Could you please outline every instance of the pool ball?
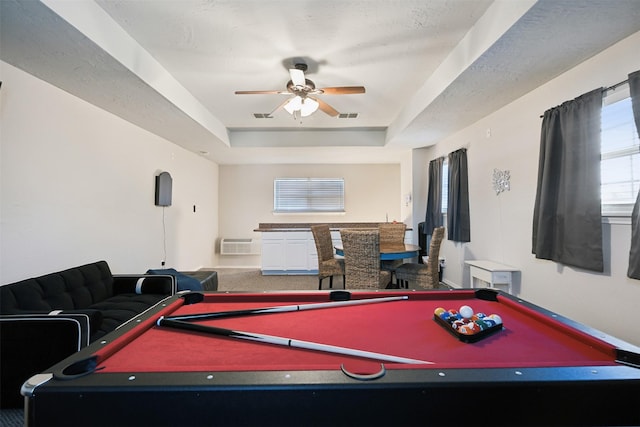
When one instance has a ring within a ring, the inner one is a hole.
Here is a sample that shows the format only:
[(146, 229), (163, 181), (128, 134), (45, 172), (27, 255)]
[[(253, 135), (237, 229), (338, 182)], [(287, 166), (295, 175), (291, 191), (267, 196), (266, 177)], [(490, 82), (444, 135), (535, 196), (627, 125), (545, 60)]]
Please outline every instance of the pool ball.
[(461, 327), (465, 325), (465, 323), (461, 320), (457, 320), (452, 323), (452, 327), (457, 330)]
[(446, 310), (443, 308), (441, 307), (439, 307), (434, 310), (434, 314), (437, 316), (442, 317), (442, 315)]
[(472, 308), (470, 306), (464, 305), (460, 307), (459, 312), (462, 316), (463, 317), (468, 319), (472, 317), (474, 313)]
[(486, 317), (481, 320), (490, 328), (496, 325), (496, 322), (492, 319), (488, 317)]
[(466, 326), (468, 325), (462, 325), (457, 331), (462, 334), (466, 335), (470, 335), (474, 332), (469, 328)]
[(489, 317), (493, 320), (494, 320), (497, 325), (502, 324), (502, 320), (500, 316), (496, 314), (491, 314)]
[(486, 330), (487, 328), (487, 326), (483, 320), (476, 320), (474, 323), (477, 325), (480, 330)]

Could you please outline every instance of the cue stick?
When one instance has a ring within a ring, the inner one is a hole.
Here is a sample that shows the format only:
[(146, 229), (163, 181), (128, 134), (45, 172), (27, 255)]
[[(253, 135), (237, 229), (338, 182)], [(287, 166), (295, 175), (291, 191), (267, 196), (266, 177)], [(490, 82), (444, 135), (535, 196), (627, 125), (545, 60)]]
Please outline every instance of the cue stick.
[(316, 303), (299, 305), (277, 306), (252, 309), (206, 313), (177, 316), (167, 316), (166, 319), (186, 321), (193, 321), (229, 317), (235, 316), (254, 315), (273, 313), (279, 313), (308, 310), (348, 306), (364, 304), (378, 303), (402, 300), (408, 299), (408, 296), (400, 296), (376, 298), (342, 301), (337, 301), (321, 303)]
[(397, 363), (412, 364), (433, 364), (434, 362), (425, 361), (361, 350), (318, 343), (276, 336), (233, 330), (222, 328), (197, 324), (176, 320), (169, 319), (162, 316), (157, 320), (157, 325), (173, 328), (194, 331), (240, 339), (297, 348), (354, 356)]

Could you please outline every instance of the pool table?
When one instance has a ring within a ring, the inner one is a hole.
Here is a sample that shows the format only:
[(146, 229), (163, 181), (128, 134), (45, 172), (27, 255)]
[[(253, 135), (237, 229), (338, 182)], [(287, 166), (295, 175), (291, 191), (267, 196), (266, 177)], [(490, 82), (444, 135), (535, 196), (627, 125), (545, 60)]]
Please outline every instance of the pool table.
[[(22, 387), (28, 426), (94, 426), (333, 425), (525, 425), (640, 425), (640, 353), (639, 348), (500, 291), (480, 289), (440, 291), (365, 291), (238, 293), (182, 293), (157, 309), (145, 314), (26, 382)], [(503, 325), (475, 342), (466, 342), (434, 318), (435, 308), (458, 309), (465, 304), (476, 312), (499, 315)], [(243, 334), (260, 334), (409, 359), (411, 363), (294, 347), (244, 339)], [(198, 326), (201, 330), (180, 329), (166, 326), (169, 319)], [(294, 307), (293, 311), (260, 312), (266, 307)], [(207, 318), (214, 313), (239, 311), (238, 315)], [(209, 333), (209, 329), (234, 332), (228, 335)], [(322, 304), (314, 309), (304, 309), (308, 304)]]

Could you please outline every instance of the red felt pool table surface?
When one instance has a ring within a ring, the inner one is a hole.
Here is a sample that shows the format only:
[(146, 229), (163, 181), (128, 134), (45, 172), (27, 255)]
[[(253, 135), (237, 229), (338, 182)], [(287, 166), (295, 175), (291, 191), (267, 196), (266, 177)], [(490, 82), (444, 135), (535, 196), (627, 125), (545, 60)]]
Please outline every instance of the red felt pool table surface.
[[(254, 315), (202, 321), (197, 323), (241, 331), (279, 336), (433, 362), (433, 365), (385, 363), (386, 369), (546, 367), (553, 366), (591, 366), (615, 364), (615, 353), (612, 346), (520, 304), (515, 300), (499, 297), (496, 302), (478, 299), (473, 291), (443, 292), (407, 292), (408, 299), (397, 301), (282, 313)], [(150, 325), (137, 336), (125, 335), (99, 353), (99, 373), (122, 372), (263, 371), (275, 370), (313, 370), (338, 369), (343, 364), (365, 370), (367, 361), (357, 357), (281, 346)], [(326, 293), (223, 294), (207, 294), (202, 302), (190, 305), (177, 304), (167, 309), (165, 315), (172, 316), (329, 301)], [(438, 307), (457, 310), (461, 305), (470, 305), (475, 312), (500, 315), (503, 320), (503, 329), (475, 343), (465, 343), (456, 338), (433, 319), (434, 310)], [(353, 299), (377, 298), (398, 295), (394, 292), (354, 293)]]

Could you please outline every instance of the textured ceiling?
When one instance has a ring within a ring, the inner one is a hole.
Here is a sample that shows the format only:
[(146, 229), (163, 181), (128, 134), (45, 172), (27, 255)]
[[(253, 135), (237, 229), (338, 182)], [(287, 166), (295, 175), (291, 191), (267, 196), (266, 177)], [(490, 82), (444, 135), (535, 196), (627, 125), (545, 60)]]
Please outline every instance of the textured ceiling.
[[(0, 0), (0, 59), (169, 140), (220, 163), (395, 162), (406, 149), (428, 146), (494, 111), (640, 29), (640, 0), (433, 0), (208, 0), (135, 1), (131, 0), (59, 0), (27, 1)], [(305, 75), (319, 87), (362, 85), (366, 94), (320, 96), (341, 113), (357, 113), (357, 118), (333, 118), (319, 111), (298, 121), (280, 108), (269, 118), (255, 118), (253, 113), (270, 113), (287, 97), (283, 95), (235, 95), (234, 90), (284, 90), (289, 77), (287, 69), (301, 59), (310, 66)]]

